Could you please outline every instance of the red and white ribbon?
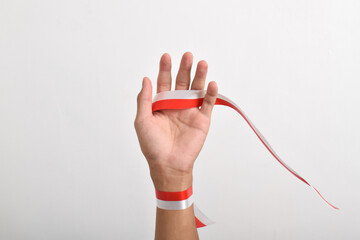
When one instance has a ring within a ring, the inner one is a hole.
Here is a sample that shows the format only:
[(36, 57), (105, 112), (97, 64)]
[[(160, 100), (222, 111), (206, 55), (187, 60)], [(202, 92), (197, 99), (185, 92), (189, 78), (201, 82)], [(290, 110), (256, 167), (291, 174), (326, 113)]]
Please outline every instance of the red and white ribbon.
[[(157, 206), (158, 208), (168, 210), (183, 210), (188, 208), (192, 205), (194, 201), (193, 196), (193, 190), (192, 186), (186, 190), (178, 192), (167, 192), (156, 190)], [(213, 221), (208, 218), (194, 205), (194, 208), (195, 220), (197, 228), (198, 228), (210, 225), (210, 224), (214, 223)]]
[[(154, 97), (152, 107), (152, 111), (157, 111), (167, 109), (185, 109), (197, 107), (201, 107), (203, 100), (205, 96), (206, 92), (205, 90), (177, 90), (175, 91), (167, 91), (159, 93)], [(314, 190), (321, 198), (327, 205), (334, 209), (338, 209), (338, 208), (329, 203), (320, 193), (318, 190), (302, 177), (294, 170), (281, 159), (268, 142), (265, 138), (255, 126), (241, 109), (232, 101), (226, 97), (220, 94), (218, 94), (215, 105), (224, 105), (229, 107), (233, 109), (239, 113), (244, 119), (259, 139), (267, 149), (280, 164), (296, 177)], [(205, 223), (208, 220), (213, 222), (206, 217)], [(206, 216), (201, 213), (201, 217)], [(209, 224), (204, 223), (205, 226)]]
[(193, 197), (193, 192), (192, 185), (191, 187), (184, 191), (176, 192), (165, 192), (157, 190), (156, 189), (157, 206), (162, 209), (169, 210), (182, 210), (190, 207), (193, 203), (194, 202)]

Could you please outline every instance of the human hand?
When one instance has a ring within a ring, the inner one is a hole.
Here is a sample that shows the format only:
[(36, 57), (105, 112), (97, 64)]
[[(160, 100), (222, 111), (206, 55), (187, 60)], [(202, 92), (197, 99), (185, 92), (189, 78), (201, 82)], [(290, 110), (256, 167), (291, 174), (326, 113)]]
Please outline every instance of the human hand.
[[(218, 88), (215, 82), (210, 82), (201, 108), (195, 108), (179, 110), (163, 110), (152, 113), (152, 87), (150, 79), (146, 77), (143, 80), (143, 87), (137, 98), (138, 105), (136, 118), (134, 123), (141, 149), (148, 162), (152, 179), (156, 189), (163, 191), (181, 191), (186, 189), (192, 185), (192, 171), (194, 163), (205, 141), (210, 125), (211, 113), (217, 97)], [(175, 90), (189, 90), (191, 79), (191, 69), (193, 61), (193, 55), (188, 52), (183, 55), (178, 73), (176, 79)], [(157, 82), (157, 93), (171, 90), (171, 59), (169, 54), (164, 54), (161, 58), (159, 72)], [(196, 73), (191, 85), (191, 90), (203, 90), (205, 86), (205, 81), (208, 67), (206, 61), (200, 61), (197, 66)]]

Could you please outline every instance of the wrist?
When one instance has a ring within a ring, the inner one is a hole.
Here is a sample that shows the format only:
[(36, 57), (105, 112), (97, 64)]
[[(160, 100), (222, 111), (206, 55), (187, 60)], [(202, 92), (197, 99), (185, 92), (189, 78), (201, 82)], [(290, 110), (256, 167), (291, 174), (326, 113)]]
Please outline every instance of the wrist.
[(191, 171), (179, 171), (171, 169), (166, 169), (158, 167), (155, 168), (150, 168), (150, 172), (153, 183), (156, 190), (162, 191), (173, 192), (182, 191), (192, 186), (193, 181), (192, 168)]
[(192, 194), (193, 196), (193, 190), (191, 185), (188, 189), (181, 191), (173, 192), (169, 192), (156, 190), (157, 206), (158, 208), (166, 210), (183, 210), (189, 208), (193, 204), (194, 200)]

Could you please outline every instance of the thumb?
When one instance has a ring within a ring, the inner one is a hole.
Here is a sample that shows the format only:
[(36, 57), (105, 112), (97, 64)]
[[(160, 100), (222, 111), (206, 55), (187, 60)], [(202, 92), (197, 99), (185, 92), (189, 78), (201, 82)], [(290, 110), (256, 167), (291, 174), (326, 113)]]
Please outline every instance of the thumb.
[(137, 114), (136, 118), (139, 119), (141, 119), (151, 114), (152, 114), (152, 87), (150, 79), (148, 77), (144, 77), (143, 80), (142, 84), (142, 88), (137, 98)]
[(218, 88), (216, 82), (212, 81), (214, 82), (210, 82), (208, 85), (207, 91), (200, 111), (204, 114), (209, 117), (211, 117), (212, 110), (215, 104), (218, 92)]

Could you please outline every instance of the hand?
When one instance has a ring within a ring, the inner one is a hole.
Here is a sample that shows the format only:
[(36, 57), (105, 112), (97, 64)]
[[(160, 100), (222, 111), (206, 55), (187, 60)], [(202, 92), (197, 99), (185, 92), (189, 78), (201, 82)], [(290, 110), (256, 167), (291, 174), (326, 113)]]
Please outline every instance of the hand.
[[(150, 78), (144, 77), (142, 89), (138, 96), (138, 104), (137, 115), (135, 121), (135, 127), (143, 154), (148, 162), (152, 179), (156, 189), (163, 191), (180, 191), (184, 190), (192, 185), (192, 171), (194, 163), (204, 143), (209, 129), (212, 110), (216, 100), (217, 94), (217, 86), (215, 82), (210, 82), (201, 108), (195, 108), (180, 110), (163, 110), (152, 113), (152, 87)], [(193, 59), (192, 54), (188, 52), (183, 55), (178, 73), (176, 79), (175, 90), (188, 90), (190, 86), (190, 76)], [(160, 66), (157, 82), (157, 93), (171, 90), (171, 60), (170, 55), (165, 54), (161, 57)], [(206, 61), (200, 61), (197, 66), (196, 73), (191, 85), (191, 90), (204, 90), (205, 82), (208, 67)]]

